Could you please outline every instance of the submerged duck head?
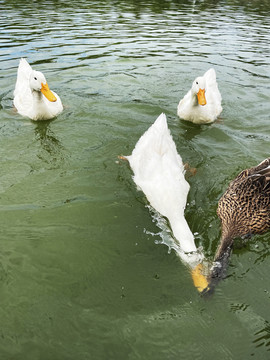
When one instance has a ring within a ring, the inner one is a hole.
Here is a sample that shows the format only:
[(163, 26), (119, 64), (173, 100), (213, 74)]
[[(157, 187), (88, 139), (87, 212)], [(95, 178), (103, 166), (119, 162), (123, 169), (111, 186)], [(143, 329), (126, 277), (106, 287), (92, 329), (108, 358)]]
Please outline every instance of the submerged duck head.
[(192, 90), (193, 94), (196, 94), (198, 102), (199, 105), (203, 106), (207, 104), (205, 96), (205, 92), (206, 82), (204, 78), (205, 77), (197, 77), (194, 81), (192, 85)]
[(29, 84), (32, 91), (33, 92), (41, 92), (49, 101), (54, 102), (57, 100), (57, 99), (50, 89), (46, 81), (45, 77), (41, 72), (33, 70), (30, 75)]

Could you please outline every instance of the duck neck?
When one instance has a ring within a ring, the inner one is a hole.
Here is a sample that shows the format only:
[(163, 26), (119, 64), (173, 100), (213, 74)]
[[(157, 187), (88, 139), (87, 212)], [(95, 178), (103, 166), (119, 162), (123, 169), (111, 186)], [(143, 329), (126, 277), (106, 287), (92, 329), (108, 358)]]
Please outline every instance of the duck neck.
[(208, 285), (203, 292), (202, 295), (206, 295), (204, 296), (210, 295), (214, 292), (215, 288), (217, 285), (221, 280), (226, 278), (227, 270), (229, 263), (230, 257), (232, 250), (232, 243), (228, 246), (219, 253), (219, 250), (221, 250), (221, 246), (218, 250), (216, 254), (215, 261), (212, 268), (210, 273), (207, 279), (208, 283)]
[(213, 293), (216, 286), (219, 282), (226, 277), (227, 270), (229, 263), (230, 257), (232, 250), (234, 235), (227, 233), (223, 233), (220, 243), (215, 255), (214, 262), (213, 266), (210, 273), (208, 277), (208, 284), (207, 288), (203, 291), (203, 295), (209, 295)]
[(182, 251), (187, 252), (193, 252), (197, 250), (194, 240), (194, 237), (183, 215), (182, 217), (178, 216), (180, 217), (172, 218), (170, 219), (170, 223), (174, 236), (178, 241)]
[(229, 252), (230, 253), (232, 248), (233, 242), (234, 237), (232, 232), (223, 232), (222, 235), (220, 242), (215, 255), (214, 261), (219, 261), (223, 258), (225, 253)]

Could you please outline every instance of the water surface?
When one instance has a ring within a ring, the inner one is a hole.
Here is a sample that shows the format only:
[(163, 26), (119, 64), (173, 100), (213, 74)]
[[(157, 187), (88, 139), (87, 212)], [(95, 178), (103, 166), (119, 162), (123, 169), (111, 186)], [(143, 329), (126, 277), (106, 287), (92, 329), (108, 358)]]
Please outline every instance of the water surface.
[[(246, 247), (234, 251), (226, 280), (219, 285), (213, 297), (207, 300), (201, 298), (192, 284), (189, 272), (173, 251), (163, 244), (159, 229), (147, 207), (147, 200), (135, 187), (129, 166), (116, 160), (119, 154), (130, 154), (138, 139), (161, 112), (165, 112), (176, 146), (184, 161), (197, 168), (197, 175), (187, 178), (191, 186), (186, 214), (189, 225), (196, 236), (196, 246), (202, 246), (207, 256), (212, 260), (220, 235), (220, 224), (216, 214), (217, 202), (231, 180), (242, 169), (256, 164), (269, 156), (270, 70), (270, 6), (268, 1), (103, 1), (80, 1), (74, 2), (52, 1), (1, 1), (0, 36), (0, 164), (0, 288), (1, 298), (0, 321), (0, 354), (3, 359), (215, 359), (265, 359), (269, 356), (270, 340), (269, 234), (252, 238)], [(19, 58), (26, 57), (32, 66), (45, 74), (50, 87), (60, 95), (65, 108), (62, 114), (52, 121), (33, 122), (17, 114), (11, 106)], [(189, 89), (195, 77), (204, 73), (210, 66), (215, 68), (222, 98), (223, 111), (220, 120), (210, 125), (199, 126), (179, 120), (176, 115), (177, 103)]]

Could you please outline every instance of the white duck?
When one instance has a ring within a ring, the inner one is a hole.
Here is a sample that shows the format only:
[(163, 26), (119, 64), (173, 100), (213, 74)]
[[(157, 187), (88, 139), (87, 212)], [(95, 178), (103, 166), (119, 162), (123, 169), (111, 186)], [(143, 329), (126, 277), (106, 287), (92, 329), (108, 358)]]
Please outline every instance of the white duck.
[(184, 262), (193, 268), (196, 265), (202, 260), (202, 255), (198, 253), (194, 241), (194, 237), (185, 219), (184, 214), (189, 189), (189, 185), (185, 179), (184, 175), (185, 171), (181, 157), (177, 152), (175, 144), (168, 128), (165, 114), (161, 114), (150, 128), (141, 136), (134, 149), (131, 156), (123, 157), (128, 160), (134, 173), (133, 179), (136, 184), (145, 194), (152, 207), (156, 209), (160, 214), (168, 219), (175, 238), (180, 248), (178, 254)]
[(222, 110), (221, 101), (221, 97), (216, 80), (216, 75), (215, 71), (212, 67), (201, 77), (197, 77), (194, 81), (190, 90), (178, 104), (177, 113), (180, 118), (190, 121), (197, 124), (204, 124), (213, 122), (220, 114)]
[(58, 95), (54, 92), (50, 90), (46, 81), (45, 77), (41, 72), (33, 70), (26, 60), (22, 58), (20, 61), (17, 74), (17, 79), (14, 94), (14, 105), (19, 113), (23, 116), (28, 117), (33, 120), (45, 120), (53, 118), (59, 114), (63, 109), (62, 103)]

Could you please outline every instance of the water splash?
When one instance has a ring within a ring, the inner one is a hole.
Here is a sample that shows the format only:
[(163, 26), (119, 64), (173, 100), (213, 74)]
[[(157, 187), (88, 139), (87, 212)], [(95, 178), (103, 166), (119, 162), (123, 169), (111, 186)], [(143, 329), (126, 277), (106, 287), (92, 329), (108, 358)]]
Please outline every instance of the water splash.
[(183, 252), (178, 241), (174, 238), (171, 230), (167, 220), (150, 205), (149, 204), (145, 206), (149, 211), (153, 221), (160, 230), (160, 232), (156, 233), (151, 232), (145, 229), (145, 233), (155, 237), (158, 236), (160, 237), (160, 240), (155, 240), (155, 244), (162, 244), (168, 246), (168, 253), (171, 253), (172, 250), (174, 250), (184, 263), (192, 268), (193, 268), (198, 264), (204, 260), (203, 248), (200, 246), (196, 252), (188, 253)]

